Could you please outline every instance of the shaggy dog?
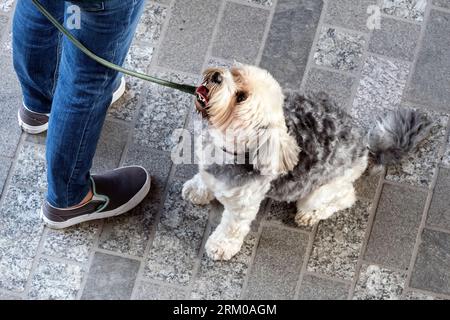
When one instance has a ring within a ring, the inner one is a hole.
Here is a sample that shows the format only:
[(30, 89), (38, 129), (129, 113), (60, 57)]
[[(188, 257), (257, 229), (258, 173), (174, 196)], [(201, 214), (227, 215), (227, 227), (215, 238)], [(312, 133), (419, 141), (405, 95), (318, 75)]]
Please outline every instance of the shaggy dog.
[[(198, 205), (205, 205), (215, 198), (224, 205), (224, 210), (221, 222), (206, 243), (206, 251), (209, 257), (215, 260), (228, 260), (238, 253), (263, 200), (267, 197), (279, 201), (296, 202), (297, 208), (296, 222), (300, 225), (313, 225), (341, 210), (351, 207), (356, 201), (354, 183), (366, 170), (370, 161), (376, 165), (385, 165), (397, 162), (423, 139), (429, 131), (429, 123), (415, 112), (404, 110), (395, 111), (378, 120), (367, 135), (350, 116), (340, 109), (324, 93), (306, 97), (297, 92), (284, 92), (277, 81), (265, 70), (252, 66), (243, 65), (229, 69), (213, 68), (205, 71), (203, 84), (197, 89), (196, 108), (208, 119), (208, 130), (196, 141), (196, 155), (199, 161), (199, 173), (183, 185), (182, 197)], [(214, 149), (214, 159), (222, 158), (228, 161), (211, 161), (210, 151)]]

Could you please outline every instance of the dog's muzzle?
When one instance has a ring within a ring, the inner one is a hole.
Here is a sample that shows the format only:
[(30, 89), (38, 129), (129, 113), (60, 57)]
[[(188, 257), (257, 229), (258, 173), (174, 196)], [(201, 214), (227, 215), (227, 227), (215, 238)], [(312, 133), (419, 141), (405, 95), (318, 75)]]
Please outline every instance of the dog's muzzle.
[(209, 97), (208, 99), (209, 90), (206, 86), (206, 82), (197, 88), (196, 93), (196, 98), (195, 105), (198, 112), (202, 114), (203, 117), (208, 117), (208, 113), (207, 111), (208, 107)]

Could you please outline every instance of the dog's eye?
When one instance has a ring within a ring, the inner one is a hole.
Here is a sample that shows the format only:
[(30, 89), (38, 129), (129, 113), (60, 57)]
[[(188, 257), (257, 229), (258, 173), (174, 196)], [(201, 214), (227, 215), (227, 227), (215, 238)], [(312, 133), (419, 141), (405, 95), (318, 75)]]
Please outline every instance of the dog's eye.
[(247, 94), (244, 92), (238, 92), (236, 95), (237, 104), (238, 103), (240, 103), (246, 100), (247, 98)]

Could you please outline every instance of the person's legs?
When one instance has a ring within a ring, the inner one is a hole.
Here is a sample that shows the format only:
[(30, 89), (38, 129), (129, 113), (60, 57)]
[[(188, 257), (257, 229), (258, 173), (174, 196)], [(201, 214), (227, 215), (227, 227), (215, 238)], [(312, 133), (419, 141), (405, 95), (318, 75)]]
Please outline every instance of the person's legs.
[[(91, 185), (89, 172), (108, 107), (111, 101), (115, 83), (117, 83), (117, 72), (99, 65), (81, 52), (66, 39), (63, 39), (62, 53), (59, 71), (59, 76), (51, 110), (47, 140), (48, 189), (47, 201), (54, 208), (68, 208), (79, 204), (90, 191)], [(144, 0), (125, 1), (121, 0), (109, 0), (101, 3), (85, 3), (71, 2), (81, 7), (81, 29), (71, 31), (77, 39), (96, 54), (114, 63), (121, 65), (124, 61), (133, 37), (140, 16), (143, 8)]]
[[(32, 111), (39, 113), (46, 114), (50, 113), (53, 95), (56, 83), (61, 37), (58, 31), (36, 8), (30, 0), (19, 0), (15, 12), (13, 22), (13, 57), (14, 67), (22, 88), (24, 105)], [(64, 1), (41, 0), (41, 2), (53, 16), (62, 22), (64, 17)]]

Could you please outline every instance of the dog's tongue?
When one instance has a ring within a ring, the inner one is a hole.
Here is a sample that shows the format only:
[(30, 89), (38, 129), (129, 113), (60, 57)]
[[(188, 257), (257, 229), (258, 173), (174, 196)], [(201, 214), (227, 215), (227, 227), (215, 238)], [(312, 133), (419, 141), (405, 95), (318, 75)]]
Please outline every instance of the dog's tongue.
[(208, 94), (209, 90), (204, 86), (202, 85), (197, 88), (196, 93), (200, 95), (204, 98), (207, 103), (208, 101)]

